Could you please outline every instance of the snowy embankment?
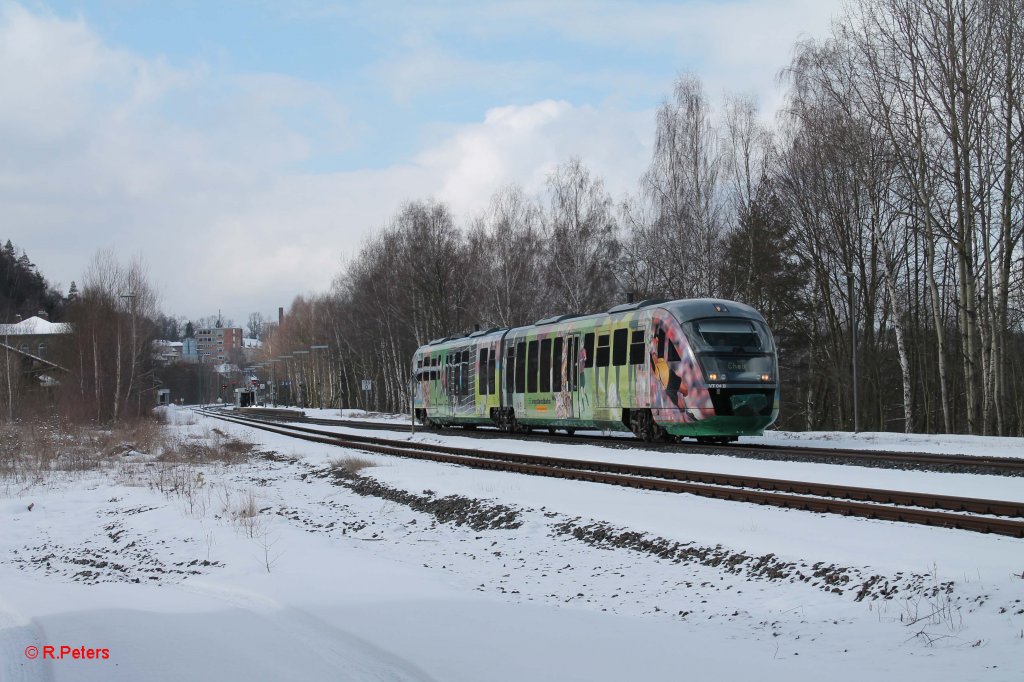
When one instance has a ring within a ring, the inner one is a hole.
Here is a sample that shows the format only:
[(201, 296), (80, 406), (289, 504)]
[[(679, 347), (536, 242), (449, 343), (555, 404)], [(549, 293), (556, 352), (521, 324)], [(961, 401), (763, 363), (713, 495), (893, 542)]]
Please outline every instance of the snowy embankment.
[[(354, 453), (177, 412), (173, 412), (185, 441), (227, 447), (241, 439), (258, 444), (251, 454), (222, 461), (155, 460), (152, 453), (127, 452), (105, 467), (0, 485), (0, 680), (158, 679), (593, 680), (719, 678), (863, 680), (869, 678), (1018, 680), (1024, 668), (1024, 540), (786, 510)], [(1020, 479), (740, 460), (687, 453), (673, 455), (673, 466), (722, 470), (728, 466), (782, 478), (839, 477), (854, 485), (937, 487), (980, 496), (1024, 499)], [(108, 658), (51, 660), (41, 653), (46, 646), (105, 650)], [(568, 445), (581, 456), (652, 457), (650, 453)], [(455, 438), (488, 449), (523, 449), (520, 443)], [(338, 458), (358, 458), (335, 472), (328, 465)], [(974, 439), (962, 446), (978, 452), (988, 440)], [(40, 658), (27, 658), (28, 647), (39, 647)]]

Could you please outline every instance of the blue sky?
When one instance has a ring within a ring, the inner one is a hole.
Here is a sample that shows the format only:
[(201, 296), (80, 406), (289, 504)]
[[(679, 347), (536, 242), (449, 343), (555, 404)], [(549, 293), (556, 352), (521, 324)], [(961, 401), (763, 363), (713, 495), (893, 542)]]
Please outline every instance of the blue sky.
[(769, 119), (782, 97), (774, 78), (800, 35), (824, 35), (840, 3), (803, 0), (712, 2), (525, 1), (512, 3), (462, 2), (140, 2), (129, 0), (0, 3), (0, 145), (9, 152), (0, 159), (0, 238), (22, 245), (48, 278), (65, 286), (81, 277), (95, 250), (114, 247), (123, 258), (142, 256), (170, 314), (198, 317), (220, 310), (240, 321), (251, 311), (270, 313), (300, 293), (324, 290), (369, 232), (385, 224), (405, 200), (432, 197), (448, 202), (464, 223), (483, 210), (494, 190), (513, 181), (539, 197), (552, 167), (578, 155), (617, 199), (632, 193), (650, 155), (655, 109), (684, 70), (698, 73), (714, 103), (726, 92), (755, 93)]

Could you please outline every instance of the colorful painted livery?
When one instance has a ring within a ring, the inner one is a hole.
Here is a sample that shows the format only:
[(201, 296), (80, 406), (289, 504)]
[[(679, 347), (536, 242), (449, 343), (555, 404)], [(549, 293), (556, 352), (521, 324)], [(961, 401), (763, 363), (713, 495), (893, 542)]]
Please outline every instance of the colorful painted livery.
[(439, 339), (419, 348), (413, 357), (414, 415), (427, 426), (496, 426), (507, 431), (526, 431), (539, 428), (572, 432), (578, 429), (629, 430), (648, 442), (683, 437), (712, 441), (731, 441), (742, 435), (759, 435), (777, 419), (779, 409), (778, 366), (774, 340), (762, 316), (756, 310), (738, 302), (710, 299), (652, 300), (618, 306), (605, 313), (581, 316), (565, 315), (544, 319), (525, 327), (479, 331), (464, 336)]

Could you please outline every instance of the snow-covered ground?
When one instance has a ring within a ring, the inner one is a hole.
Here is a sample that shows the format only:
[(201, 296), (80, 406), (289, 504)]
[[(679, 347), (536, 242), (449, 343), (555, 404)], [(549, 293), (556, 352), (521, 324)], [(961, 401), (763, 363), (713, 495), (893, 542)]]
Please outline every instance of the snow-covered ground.
[[(274, 680), (476, 680), (835, 679), (1021, 680), (1024, 671), (1024, 540), (779, 509), (348, 452), (171, 410), (179, 431), (197, 442), (225, 440), (212, 429), (259, 443), (248, 463), (169, 464), (137, 451), (98, 471), (54, 474), (31, 485), (0, 484), (0, 680)], [(592, 459), (634, 457), (690, 469), (735, 470), (795, 479), (836, 479), (856, 485), (904, 487), (1024, 500), (1024, 479), (744, 460), (693, 453), (654, 453), (565, 444), (557, 449)], [(974, 454), (1006, 454), (1007, 440), (886, 437), (873, 439), (832, 434), (829, 444), (847, 447), (853, 442), (889, 449), (931, 448)], [(522, 442), (417, 434), (415, 439), (447, 439), (474, 447), (522, 450)], [(330, 461), (353, 456), (368, 466), (340, 479), (328, 473)], [(45, 646), (67, 647), (68, 655), (55, 661), (44, 656)], [(98, 660), (73, 659), (77, 647), (98, 650)], [(27, 647), (38, 647), (39, 658), (28, 658)]]

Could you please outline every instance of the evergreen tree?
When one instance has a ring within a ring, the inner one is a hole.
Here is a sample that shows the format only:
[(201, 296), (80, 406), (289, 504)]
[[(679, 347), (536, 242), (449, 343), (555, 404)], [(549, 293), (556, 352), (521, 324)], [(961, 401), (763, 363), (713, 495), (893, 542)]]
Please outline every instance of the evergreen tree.
[(26, 319), (44, 310), (52, 320), (58, 320), (62, 318), (64, 298), (57, 291), (50, 287), (46, 280), (31, 261), (27, 254), (23, 252), (18, 257), (16, 246), (8, 239), (0, 252), (0, 321), (11, 321), (17, 314)]

